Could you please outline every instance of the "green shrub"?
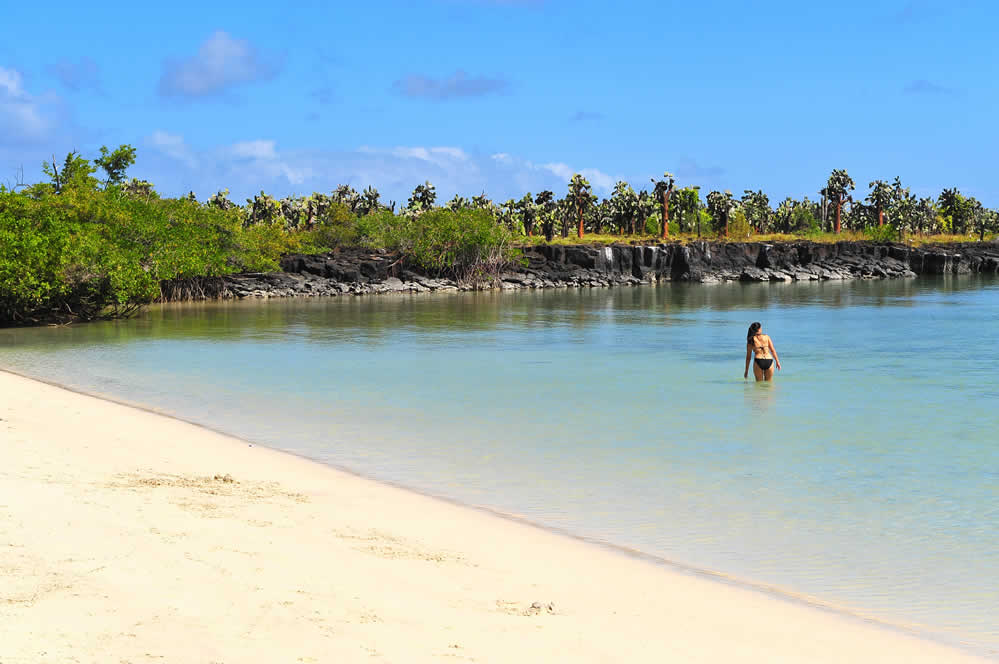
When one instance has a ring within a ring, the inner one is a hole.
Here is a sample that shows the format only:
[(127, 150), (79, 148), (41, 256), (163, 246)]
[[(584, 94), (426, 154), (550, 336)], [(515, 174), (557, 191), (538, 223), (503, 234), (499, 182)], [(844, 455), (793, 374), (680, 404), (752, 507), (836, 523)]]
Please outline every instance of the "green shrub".
[(791, 213), (790, 228), (793, 233), (799, 234), (805, 236), (814, 236), (820, 234), (822, 231), (819, 220), (815, 217), (811, 210), (802, 205), (796, 205)]
[(867, 239), (873, 242), (889, 242), (897, 240), (900, 233), (888, 224), (881, 226), (872, 226), (865, 229), (864, 234)]
[(361, 220), (351, 211), (349, 207), (341, 203), (333, 203), (327, 213), (321, 218), (313, 229), (303, 232), (300, 239), (302, 251), (310, 253), (321, 253), (343, 246), (357, 246), (361, 240)]
[(278, 270), (280, 258), (286, 254), (302, 251), (308, 253), (319, 253), (329, 249), (312, 247), (307, 245), (308, 238), (287, 233), (280, 222), (258, 224), (244, 229), (240, 236), (240, 249), (233, 257), (233, 263), (239, 271), (252, 272), (265, 272)]
[(26, 197), (7, 192), (0, 192), (0, 252), (0, 321), (26, 320), (36, 310), (67, 292), (67, 285), (62, 278), (67, 247), (72, 237), (65, 219), (53, 210), (42, 210), (38, 204)]
[(696, 233), (698, 230), (698, 222), (699, 220), (699, 236), (707, 237), (711, 237), (715, 235), (713, 227), (714, 222), (712, 216), (704, 209), (698, 211), (698, 220), (695, 221), (695, 225), (693, 229)]
[(126, 195), (117, 187), (101, 190), (83, 187), (65, 187), (62, 193), (32, 191), (34, 197), (0, 191), (0, 286), (0, 322), (19, 322), (69, 316), (87, 319), (127, 313), (159, 296), (161, 281), (222, 276), (237, 271), (277, 270), (280, 255), (298, 249), (300, 239), (275, 225), (259, 225), (243, 230), (241, 211), (204, 206), (187, 199), (140, 198)]
[(656, 214), (649, 216), (645, 221), (643, 229), (642, 229), (646, 235), (658, 235), (661, 231), (661, 215), (657, 212)]
[(415, 264), (431, 273), (450, 276), (460, 280), (476, 280), (486, 278), (496, 273), (516, 257), (520, 252), (512, 247), (513, 234), (505, 227), (497, 223), (489, 211), (464, 208), (455, 210), (436, 208), (414, 217), (397, 217), (388, 212), (379, 213), (361, 218), (362, 237), (368, 245), (398, 251)]
[(729, 214), (728, 225), (728, 234), (730, 238), (738, 240), (744, 240), (750, 236), (751, 229), (743, 209), (735, 209)]

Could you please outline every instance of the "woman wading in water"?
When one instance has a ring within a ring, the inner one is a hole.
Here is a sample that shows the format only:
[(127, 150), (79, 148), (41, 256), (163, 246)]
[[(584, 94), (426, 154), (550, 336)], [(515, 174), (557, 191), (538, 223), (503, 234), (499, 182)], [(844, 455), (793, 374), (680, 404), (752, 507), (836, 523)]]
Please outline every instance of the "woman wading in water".
[(775, 364), (778, 371), (782, 367), (771, 339), (768, 335), (762, 334), (760, 322), (753, 322), (748, 329), (746, 359), (745, 365), (744, 378), (748, 378), (749, 363), (753, 360), (753, 370), (756, 381), (769, 381), (773, 378)]

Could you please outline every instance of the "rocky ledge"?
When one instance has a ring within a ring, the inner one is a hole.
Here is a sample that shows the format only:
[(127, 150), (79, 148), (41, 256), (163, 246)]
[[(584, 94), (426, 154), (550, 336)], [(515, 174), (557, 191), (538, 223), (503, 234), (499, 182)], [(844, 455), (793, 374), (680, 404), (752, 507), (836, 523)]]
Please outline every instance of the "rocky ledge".
[(323, 255), (289, 255), (281, 261), (282, 272), (242, 274), (223, 277), (206, 297), (249, 297), (326, 296), (397, 292), (422, 292), (489, 288), (516, 289), (634, 285), (664, 281), (683, 281), (707, 283), (727, 281), (776, 282), (862, 279), (909, 278), (924, 274), (999, 273), (999, 244), (976, 243), (915, 247), (899, 244), (852, 242), (825, 244), (803, 241), (777, 244), (704, 242), (649, 245), (575, 246), (545, 245), (525, 248), (523, 264), (511, 266), (490, 283), (473, 285), (434, 276), (405, 265), (398, 255), (383, 251), (343, 250)]

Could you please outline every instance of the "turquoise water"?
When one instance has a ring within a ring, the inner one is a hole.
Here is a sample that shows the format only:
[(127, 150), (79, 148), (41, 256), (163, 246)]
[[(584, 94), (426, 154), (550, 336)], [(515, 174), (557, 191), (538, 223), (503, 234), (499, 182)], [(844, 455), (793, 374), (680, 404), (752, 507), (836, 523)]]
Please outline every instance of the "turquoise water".
[[(131, 321), (56, 328), (0, 330), (0, 367), (157, 408), (253, 440), (430, 493), (518, 515), (543, 525), (799, 596), (999, 657), (999, 282), (922, 279), (902, 282), (688, 285), (615, 289), (263, 301), (162, 307)], [(772, 336), (785, 367), (772, 385), (742, 380), (745, 330), (754, 319)]]

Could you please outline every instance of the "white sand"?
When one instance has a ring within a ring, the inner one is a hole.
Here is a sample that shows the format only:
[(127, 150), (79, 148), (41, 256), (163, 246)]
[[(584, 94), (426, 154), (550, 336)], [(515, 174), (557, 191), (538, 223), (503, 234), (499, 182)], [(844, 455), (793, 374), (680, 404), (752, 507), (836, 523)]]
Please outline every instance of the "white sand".
[[(0, 662), (177, 662), (181, 663), (376, 662), (795, 662), (980, 662), (965, 654), (888, 629), (751, 590), (676, 571), (486, 513), (373, 482), (168, 418), (0, 372)], [(210, 479), (228, 473), (236, 482)]]

